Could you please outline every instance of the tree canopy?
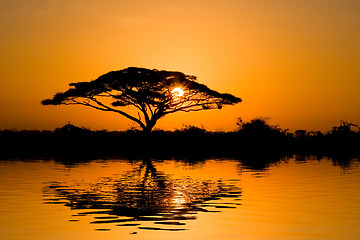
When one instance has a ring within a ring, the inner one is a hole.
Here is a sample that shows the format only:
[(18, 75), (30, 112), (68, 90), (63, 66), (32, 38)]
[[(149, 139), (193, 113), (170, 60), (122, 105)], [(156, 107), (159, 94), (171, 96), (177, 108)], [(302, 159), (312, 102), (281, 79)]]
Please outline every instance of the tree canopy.
[[(64, 92), (57, 93), (50, 99), (46, 99), (41, 102), (44, 105), (69, 105), (73, 104), (91, 107), (99, 110), (116, 112), (138, 124), (144, 132), (150, 132), (160, 118), (168, 114), (181, 111), (186, 112), (213, 109), (220, 109), (225, 105), (232, 105), (241, 102), (241, 99), (230, 94), (226, 93), (222, 93), (209, 89), (206, 85), (198, 83), (195, 76), (187, 75), (181, 72), (131, 67), (122, 70), (114, 71), (102, 75), (95, 80), (88, 82), (84, 82), (70, 83), (71, 88)], [(138, 112), (137, 116), (131, 115), (121, 109), (126, 106), (132, 106), (137, 108)]]

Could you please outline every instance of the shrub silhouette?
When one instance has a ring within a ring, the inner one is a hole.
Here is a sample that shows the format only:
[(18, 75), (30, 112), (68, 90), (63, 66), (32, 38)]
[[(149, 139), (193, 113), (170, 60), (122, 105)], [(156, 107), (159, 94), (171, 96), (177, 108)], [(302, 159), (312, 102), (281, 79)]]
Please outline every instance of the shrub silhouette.
[(206, 132), (205, 128), (203, 126), (199, 127), (192, 125), (188, 125), (184, 124), (182, 128), (179, 130), (178, 128), (175, 132), (179, 134), (190, 135), (204, 135)]
[[(353, 136), (360, 132), (360, 129), (358, 125), (351, 123), (349, 123), (345, 121), (341, 121), (340, 125), (338, 126), (333, 127), (332, 131), (330, 133), (331, 135), (336, 136)], [(352, 131), (352, 127), (354, 127), (358, 129), (358, 132), (355, 132), (353, 129)]]
[(254, 138), (269, 137), (274, 137), (283, 136), (287, 135), (287, 130), (283, 130), (276, 125), (277, 126), (269, 125), (267, 122), (268, 118), (255, 118), (248, 122), (244, 122), (241, 118), (238, 118), (236, 124), (238, 127), (238, 133), (247, 136)]

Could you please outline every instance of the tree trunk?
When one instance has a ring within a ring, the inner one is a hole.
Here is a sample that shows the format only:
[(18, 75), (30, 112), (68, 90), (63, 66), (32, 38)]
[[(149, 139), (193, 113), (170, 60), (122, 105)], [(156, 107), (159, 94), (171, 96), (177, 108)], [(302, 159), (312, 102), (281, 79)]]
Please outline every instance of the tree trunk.
[(143, 127), (143, 132), (147, 134), (150, 134), (152, 130), (156, 124), (156, 123), (158, 119), (159, 118), (153, 117), (152, 119), (146, 122), (146, 125), (144, 129)]
[(144, 129), (143, 127), (143, 132), (147, 134), (150, 134), (152, 130), (155, 125), (155, 123), (151, 124), (153, 123), (147, 123), (145, 127)]

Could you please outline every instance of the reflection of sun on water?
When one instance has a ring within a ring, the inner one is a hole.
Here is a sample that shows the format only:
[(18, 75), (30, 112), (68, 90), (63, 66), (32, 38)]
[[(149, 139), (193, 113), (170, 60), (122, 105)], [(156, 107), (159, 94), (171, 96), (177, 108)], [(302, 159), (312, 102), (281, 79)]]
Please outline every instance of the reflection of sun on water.
[(172, 93), (174, 97), (178, 98), (184, 95), (184, 91), (181, 87), (177, 87), (175, 88), (170, 92)]
[(173, 202), (174, 209), (183, 209), (186, 202), (185, 197), (183, 192), (176, 190), (174, 193), (174, 195), (172, 199), (172, 204)]

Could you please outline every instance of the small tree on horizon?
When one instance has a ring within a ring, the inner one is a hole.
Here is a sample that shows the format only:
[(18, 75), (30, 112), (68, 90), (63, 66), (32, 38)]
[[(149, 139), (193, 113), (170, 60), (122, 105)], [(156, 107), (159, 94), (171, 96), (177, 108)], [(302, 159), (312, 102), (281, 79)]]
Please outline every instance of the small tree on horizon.
[[(195, 76), (187, 75), (180, 72), (131, 67), (122, 70), (112, 71), (101, 76), (95, 80), (88, 82), (84, 82), (70, 83), (71, 88), (64, 92), (57, 93), (50, 99), (46, 99), (41, 102), (44, 105), (81, 105), (90, 107), (98, 110), (115, 112), (129, 119), (139, 125), (144, 132), (151, 132), (157, 121), (161, 118), (168, 114), (181, 111), (183, 112), (198, 111), (212, 109), (220, 109), (225, 105), (231, 105), (242, 102), (241, 99), (230, 94), (222, 93), (209, 89), (206, 85), (198, 83)], [(132, 115), (120, 109), (127, 106), (134, 106), (138, 111), (136, 116)]]
[(287, 135), (288, 131), (288, 129), (283, 130), (277, 125), (270, 125), (268, 122), (269, 118), (263, 117), (258, 117), (260, 118), (255, 118), (247, 122), (243, 121), (242, 118), (237, 118), (236, 124), (238, 128), (237, 131), (240, 133), (253, 137), (277, 136), (283, 136)]

